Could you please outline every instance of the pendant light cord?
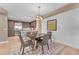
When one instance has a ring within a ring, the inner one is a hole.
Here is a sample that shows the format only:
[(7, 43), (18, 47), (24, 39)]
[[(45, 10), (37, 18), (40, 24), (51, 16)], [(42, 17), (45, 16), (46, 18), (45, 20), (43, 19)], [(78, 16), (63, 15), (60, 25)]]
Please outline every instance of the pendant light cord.
[(41, 9), (40, 5), (38, 8), (39, 10), (39, 17), (40, 15), (40, 7)]

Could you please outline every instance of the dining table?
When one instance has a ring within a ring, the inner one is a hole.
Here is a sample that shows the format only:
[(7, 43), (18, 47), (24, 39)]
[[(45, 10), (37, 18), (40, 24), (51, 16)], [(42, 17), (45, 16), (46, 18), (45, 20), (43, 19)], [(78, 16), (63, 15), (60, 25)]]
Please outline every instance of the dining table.
[(38, 31), (34, 37), (34, 32), (27, 32), (27, 36), (33, 41), (34, 45), (33, 49), (34, 48), (35, 51), (38, 47), (38, 42), (42, 42), (43, 38), (41, 37), (43, 36), (47, 33), (38, 33)]
[(45, 33), (37, 33), (37, 34), (34, 41), (34, 46), (35, 44), (34, 49), (37, 49), (38, 47), (38, 42), (42, 42), (43, 38), (41, 37), (45, 35)]

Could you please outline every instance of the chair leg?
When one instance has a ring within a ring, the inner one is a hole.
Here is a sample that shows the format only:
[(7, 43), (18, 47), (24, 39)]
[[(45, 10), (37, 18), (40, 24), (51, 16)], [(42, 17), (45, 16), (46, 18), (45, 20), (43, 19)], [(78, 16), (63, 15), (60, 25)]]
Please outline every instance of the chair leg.
[(34, 50), (34, 45), (31, 46), (32, 50), (33, 52)]
[(38, 45), (36, 45), (36, 49), (38, 49)]
[(24, 54), (24, 48), (23, 46), (22, 55)]
[(52, 44), (52, 40), (51, 38), (51, 42)]
[(49, 49), (49, 44), (47, 43), (48, 51)]
[(20, 51), (21, 53), (22, 46), (21, 44)]
[(38, 48), (38, 44), (36, 40), (34, 44), (34, 49), (36, 50)]
[(44, 54), (43, 44), (42, 47), (42, 54)]

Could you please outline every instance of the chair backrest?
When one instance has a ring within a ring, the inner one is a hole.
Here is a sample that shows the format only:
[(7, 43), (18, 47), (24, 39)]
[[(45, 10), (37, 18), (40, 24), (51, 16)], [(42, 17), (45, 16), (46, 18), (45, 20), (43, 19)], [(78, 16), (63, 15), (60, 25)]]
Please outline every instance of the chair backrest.
[(26, 47), (32, 45), (33, 45), (33, 44), (32, 40), (25, 41), (22, 39), (21, 32), (19, 32), (19, 36), (21, 44), (21, 45)]
[(33, 32), (28, 32), (27, 35), (29, 37), (32, 39), (36, 39), (35, 38), (37, 34), (37, 32), (35, 31)]
[(32, 31), (32, 36), (35, 38), (37, 34), (37, 32), (35, 30), (33, 33)]
[(42, 44), (44, 45), (48, 43), (49, 37), (46, 33), (45, 35), (41, 37), (42, 39), (41, 45)]
[(27, 32), (26, 36), (29, 37), (30, 36), (30, 32)]
[(52, 33), (51, 32), (47, 32), (47, 34), (49, 37), (49, 39), (51, 39)]
[(22, 39), (21, 32), (17, 32), (19, 33), (19, 38), (22, 45), (24, 45), (24, 40)]

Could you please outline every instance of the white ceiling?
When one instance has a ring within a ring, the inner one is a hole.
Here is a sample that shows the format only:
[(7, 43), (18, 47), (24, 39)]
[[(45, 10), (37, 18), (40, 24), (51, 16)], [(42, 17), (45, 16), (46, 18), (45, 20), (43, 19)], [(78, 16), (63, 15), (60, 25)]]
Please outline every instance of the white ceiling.
[(41, 6), (40, 10), (40, 14), (43, 15), (49, 12), (59, 8), (67, 4), (65, 3), (0, 3), (0, 6), (7, 10), (8, 11), (8, 15), (9, 19), (13, 20), (24, 21), (28, 22), (27, 21), (29, 22), (35, 20), (35, 16), (39, 14), (39, 11), (38, 6)]

